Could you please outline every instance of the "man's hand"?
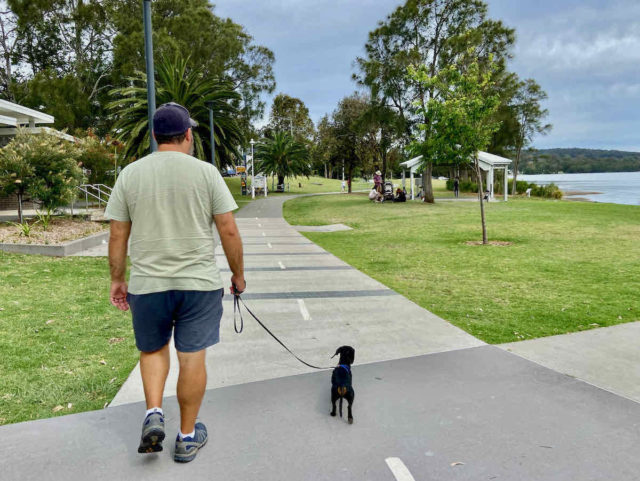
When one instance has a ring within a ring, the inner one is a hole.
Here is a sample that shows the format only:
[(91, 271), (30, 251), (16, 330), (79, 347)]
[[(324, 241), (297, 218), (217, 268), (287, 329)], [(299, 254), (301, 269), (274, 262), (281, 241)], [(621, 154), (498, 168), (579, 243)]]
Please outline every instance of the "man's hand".
[(239, 277), (234, 275), (231, 278), (231, 286), (230, 291), (232, 295), (238, 295), (243, 293), (246, 288), (246, 283), (243, 277)]
[(112, 305), (123, 311), (129, 310), (129, 305), (127, 301), (127, 297), (128, 287), (126, 282), (115, 282), (115, 281), (111, 283), (110, 297), (110, 301)]

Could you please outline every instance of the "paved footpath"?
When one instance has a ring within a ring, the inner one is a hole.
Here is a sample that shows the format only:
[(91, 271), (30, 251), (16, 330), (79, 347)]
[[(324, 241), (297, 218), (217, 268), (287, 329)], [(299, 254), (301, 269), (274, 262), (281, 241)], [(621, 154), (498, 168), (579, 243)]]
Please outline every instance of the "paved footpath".
[[(200, 415), (210, 428), (210, 441), (195, 461), (182, 467), (171, 460), (172, 438), (178, 426), (176, 397), (166, 399), (168, 437), (164, 453), (143, 456), (135, 453), (143, 409), (139, 372), (132, 373), (109, 409), (20, 424), (0, 427), (0, 478), (46, 480), (210, 479), (231, 480), (517, 480), (637, 480), (640, 464), (637, 454), (640, 447), (640, 404), (520, 357), (500, 348), (484, 344), (337, 259), (309, 241), (282, 220), (280, 198), (255, 201), (237, 215), (245, 246), (248, 286), (246, 302), (286, 342), (308, 361), (326, 365), (337, 346), (348, 343), (356, 347), (354, 425), (329, 417), (329, 372), (313, 372), (296, 362), (248, 318), (242, 336), (233, 332), (230, 301), (226, 300), (221, 343), (208, 352), (209, 388)], [(175, 387), (175, 369), (166, 387)]]

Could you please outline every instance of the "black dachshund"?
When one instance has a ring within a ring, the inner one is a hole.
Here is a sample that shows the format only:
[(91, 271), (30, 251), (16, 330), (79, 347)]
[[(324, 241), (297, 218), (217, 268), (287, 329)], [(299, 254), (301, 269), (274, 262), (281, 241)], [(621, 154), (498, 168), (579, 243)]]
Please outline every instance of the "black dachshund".
[(355, 356), (355, 349), (350, 346), (340, 346), (337, 350), (333, 357), (339, 354), (339, 364), (333, 371), (331, 380), (332, 384), (331, 393), (332, 410), (330, 416), (336, 416), (336, 401), (340, 399), (339, 409), (340, 417), (342, 417), (342, 398), (346, 399), (348, 403), (348, 423), (353, 424), (352, 406), (355, 394), (352, 384), (352, 380), (351, 365), (353, 364)]

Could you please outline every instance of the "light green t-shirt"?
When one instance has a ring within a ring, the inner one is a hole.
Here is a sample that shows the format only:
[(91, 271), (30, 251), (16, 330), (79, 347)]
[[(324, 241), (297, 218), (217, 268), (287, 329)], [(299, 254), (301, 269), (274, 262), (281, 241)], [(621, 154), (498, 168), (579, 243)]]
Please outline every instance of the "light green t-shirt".
[(188, 155), (176, 152), (156, 152), (130, 164), (119, 175), (105, 211), (105, 218), (132, 222), (129, 253), (132, 264), (129, 283), (129, 293), (142, 294), (172, 290), (214, 290), (224, 287), (215, 260), (215, 249), (213, 216), (236, 210), (237, 205), (218, 170), (210, 164)]

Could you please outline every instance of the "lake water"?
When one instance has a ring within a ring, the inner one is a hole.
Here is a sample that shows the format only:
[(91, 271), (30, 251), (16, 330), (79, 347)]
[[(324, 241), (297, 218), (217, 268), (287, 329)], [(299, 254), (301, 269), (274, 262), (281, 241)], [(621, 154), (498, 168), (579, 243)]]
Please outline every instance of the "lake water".
[(640, 205), (640, 172), (621, 172), (617, 173), (596, 173), (572, 174), (519, 175), (517, 180), (523, 180), (540, 185), (555, 184), (564, 192), (600, 192), (600, 194), (579, 194), (575, 196), (598, 202), (635, 205)]

